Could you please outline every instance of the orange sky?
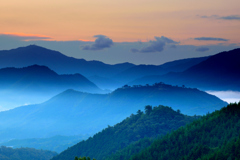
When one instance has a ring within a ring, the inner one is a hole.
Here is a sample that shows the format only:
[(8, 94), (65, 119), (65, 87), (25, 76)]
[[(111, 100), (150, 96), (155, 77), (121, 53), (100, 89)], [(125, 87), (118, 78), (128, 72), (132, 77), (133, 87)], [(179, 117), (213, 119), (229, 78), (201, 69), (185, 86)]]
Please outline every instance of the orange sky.
[[(146, 41), (154, 38), (154, 36), (164, 36), (169, 37), (184, 44), (193, 44), (192, 39), (196, 37), (216, 37), (229, 39), (229, 43), (240, 43), (239, 37), (240, 33), (240, 19), (232, 20), (224, 20), (219, 17), (234, 16), (240, 17), (240, 0), (203, 0), (199, 1), (187, 0), (123, 0), (119, 1), (109, 0), (43, 0), (39, 1), (27, 0), (9, 0), (1, 2), (0, 9), (0, 33), (18, 33), (50, 37), (54, 40), (87, 40), (94, 41), (93, 35), (101, 34), (110, 37), (114, 42), (118, 42)], [(209, 18), (201, 18), (201, 16), (209, 16)], [(215, 18), (211, 18), (212, 14), (217, 16)]]

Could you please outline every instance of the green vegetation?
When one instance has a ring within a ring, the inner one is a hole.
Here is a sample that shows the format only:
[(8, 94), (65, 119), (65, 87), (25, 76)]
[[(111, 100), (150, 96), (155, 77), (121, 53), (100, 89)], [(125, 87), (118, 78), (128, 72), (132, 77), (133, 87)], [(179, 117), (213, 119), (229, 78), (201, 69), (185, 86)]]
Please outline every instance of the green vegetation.
[[(91, 160), (91, 158), (89, 157), (78, 157), (80, 158), (76, 157), (75, 158), (74, 160)], [(97, 160), (93, 158), (92, 160)]]
[[(175, 130), (182, 126), (183, 126), (199, 118), (197, 116), (193, 117), (187, 116), (180, 113), (180, 111), (176, 112), (172, 108), (163, 106), (153, 107), (149, 105), (145, 107), (145, 113), (140, 110), (137, 111), (137, 114), (133, 114), (121, 122), (113, 126), (109, 126), (105, 129), (91, 137), (87, 140), (79, 143), (72, 147), (71, 147), (52, 159), (53, 160), (72, 160), (76, 156), (88, 156), (93, 157), (99, 160), (104, 160), (109, 156), (114, 153), (124, 148), (130, 144), (134, 144), (136, 142), (141, 139), (146, 142), (142, 147), (134, 148), (133, 152), (138, 153), (142, 148), (150, 145), (152, 140), (156, 138), (161, 135), (165, 135), (172, 130)], [(149, 139), (145, 138), (147, 137), (152, 137)]]
[(7, 147), (1, 146), (0, 149), (0, 159), (3, 160), (48, 160), (52, 158), (52, 157), (57, 155), (57, 153), (55, 152), (48, 151), (42, 150), (38, 150), (31, 148), (20, 148), (14, 149)]
[(240, 157), (240, 136), (237, 138), (235, 138), (229, 142), (225, 145), (225, 144), (220, 148), (215, 149), (212, 153), (210, 151), (210, 153), (206, 155), (201, 158), (203, 160), (222, 159), (228, 159), (226, 160), (233, 159), (239, 159)]
[(163, 137), (156, 140), (149, 147), (137, 154), (132, 156), (130, 159), (133, 160), (145, 159), (150, 160), (165, 160), (163, 159), (173, 160), (177, 159), (182, 160), (198, 160), (202, 159), (206, 160), (219, 159), (239, 159), (240, 155), (240, 115), (240, 103), (237, 104), (235, 103), (221, 109), (220, 111), (216, 111), (211, 114), (209, 114), (200, 119), (193, 122), (194, 123), (189, 124), (184, 127), (180, 127), (179, 129), (168, 134)]

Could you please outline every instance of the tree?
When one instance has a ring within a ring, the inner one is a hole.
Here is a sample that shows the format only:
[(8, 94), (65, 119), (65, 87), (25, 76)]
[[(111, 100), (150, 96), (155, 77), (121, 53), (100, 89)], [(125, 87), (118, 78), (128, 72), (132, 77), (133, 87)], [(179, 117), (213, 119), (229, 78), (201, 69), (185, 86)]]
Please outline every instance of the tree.
[[(89, 157), (78, 157), (80, 158), (77, 157), (76, 156), (74, 160), (91, 160), (91, 158)], [(97, 160), (95, 159), (93, 158), (93, 160)]]
[(180, 113), (182, 112), (178, 109), (177, 108), (177, 113), (181, 114)]
[(151, 105), (147, 105), (146, 107), (145, 105), (145, 112), (148, 116), (152, 111), (152, 106)]
[(144, 113), (140, 110), (138, 110), (137, 113), (137, 115), (142, 115)]

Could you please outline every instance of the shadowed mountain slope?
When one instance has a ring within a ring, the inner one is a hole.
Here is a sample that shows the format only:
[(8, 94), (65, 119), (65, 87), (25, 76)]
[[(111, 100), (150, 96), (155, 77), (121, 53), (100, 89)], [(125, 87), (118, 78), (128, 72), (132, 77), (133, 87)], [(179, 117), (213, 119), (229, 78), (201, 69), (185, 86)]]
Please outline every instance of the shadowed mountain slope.
[(182, 72), (188, 69), (193, 66), (198, 64), (203, 61), (208, 59), (208, 58), (212, 56), (208, 56), (208, 57), (191, 58), (177, 60), (165, 63), (161, 65), (161, 67), (168, 70), (168, 71), (177, 72)]
[(158, 65), (140, 65), (134, 66), (128, 69), (127, 69), (120, 73), (112, 77), (112, 79), (113, 79), (117, 80), (123, 84), (127, 84), (129, 82), (141, 77), (153, 75), (161, 75), (165, 74), (169, 72), (181, 72), (209, 58), (210, 57), (202, 57), (198, 58), (193, 58), (177, 60), (165, 63), (166, 64)]
[(55, 95), (68, 89), (73, 89), (85, 92), (98, 93), (103, 92), (98, 87), (86, 78), (80, 74), (68, 75), (59, 75), (45, 66), (34, 65), (29, 67), (19, 68), (6, 68), (0, 69), (0, 98), (2, 106), (6, 106), (12, 107), (18, 105), (22, 105), (26, 103), (39, 103), (45, 101)]
[(178, 73), (170, 73), (160, 76), (148, 76), (141, 78), (129, 83), (130, 85), (135, 84), (147, 84), (145, 83), (152, 84), (158, 82), (162, 82), (171, 84), (176, 85), (185, 85), (189, 87), (194, 87), (199, 88), (205, 90), (230, 90), (239, 91), (240, 89), (240, 49), (236, 49), (226, 52), (222, 52), (218, 54), (214, 55), (194, 66), (190, 68), (185, 71)]

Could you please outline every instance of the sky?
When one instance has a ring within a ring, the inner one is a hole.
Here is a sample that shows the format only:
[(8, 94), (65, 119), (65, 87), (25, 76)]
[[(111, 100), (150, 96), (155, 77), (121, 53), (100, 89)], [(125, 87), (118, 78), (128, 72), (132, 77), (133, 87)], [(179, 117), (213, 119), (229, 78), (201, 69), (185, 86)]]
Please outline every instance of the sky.
[(1, 2), (0, 9), (0, 50), (10, 49), (31, 44), (39, 45), (51, 49), (59, 51), (68, 56), (90, 60), (98, 60), (110, 64), (129, 62), (136, 64), (159, 64), (178, 59), (207, 56), (240, 47), (240, 0), (213, 0), (209, 1), (205, 0), (198, 1), (188, 0), (123, 0), (119, 1), (109, 0), (45, 0), (38, 1), (28, 0), (8, 0)]

